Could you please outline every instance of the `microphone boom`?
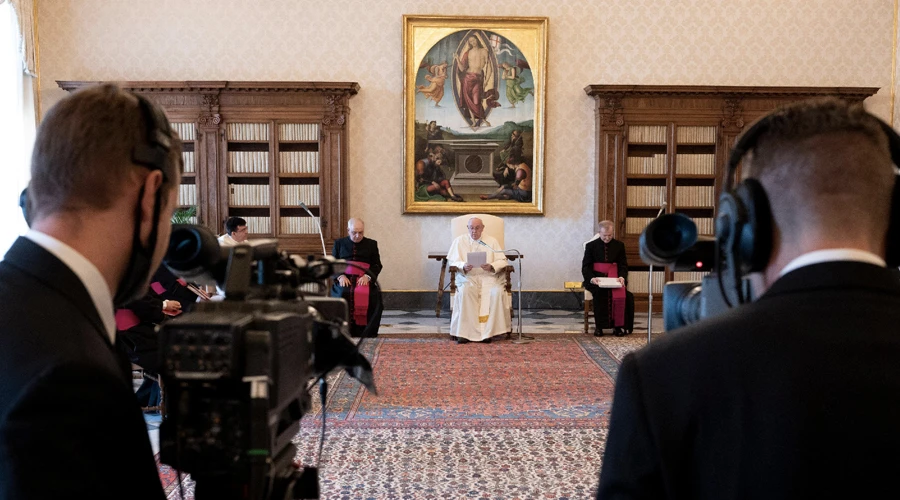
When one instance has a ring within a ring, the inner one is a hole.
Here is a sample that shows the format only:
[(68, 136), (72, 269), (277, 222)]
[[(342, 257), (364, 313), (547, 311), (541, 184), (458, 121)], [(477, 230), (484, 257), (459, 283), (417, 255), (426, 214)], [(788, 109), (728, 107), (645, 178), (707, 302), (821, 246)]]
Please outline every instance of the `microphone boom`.
[(324, 241), (324, 238), (321, 226), (320, 218), (316, 217), (302, 200), (299, 205), (304, 210), (316, 221), (322, 247), (323, 257), (328, 257)]

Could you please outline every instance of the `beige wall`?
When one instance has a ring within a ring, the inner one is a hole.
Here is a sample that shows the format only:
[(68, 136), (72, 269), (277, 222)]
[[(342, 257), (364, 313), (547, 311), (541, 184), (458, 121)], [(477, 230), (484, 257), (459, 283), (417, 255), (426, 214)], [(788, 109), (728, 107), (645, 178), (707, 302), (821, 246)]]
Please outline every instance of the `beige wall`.
[(383, 285), (389, 290), (430, 290), (436, 283), (439, 264), (423, 260), (427, 251), (449, 247), (449, 216), (401, 216), (402, 127), (401, 18), (403, 14), (549, 16), (550, 46), (548, 76), (545, 217), (506, 217), (507, 243), (525, 252), (523, 289), (529, 290), (561, 289), (563, 280), (579, 279), (582, 242), (593, 235), (595, 168), (593, 101), (582, 92), (587, 84), (660, 84), (810, 86), (872, 86), (882, 90), (866, 103), (873, 112), (887, 118), (891, 111), (894, 0), (669, 0), (576, 0), (412, 1), (388, 0), (142, 0), (40, 0), (38, 15), (42, 101), (44, 111), (63, 95), (54, 80), (314, 80), (359, 81), (362, 90), (350, 102), (350, 212), (367, 221), (367, 235), (379, 240), (385, 266)]

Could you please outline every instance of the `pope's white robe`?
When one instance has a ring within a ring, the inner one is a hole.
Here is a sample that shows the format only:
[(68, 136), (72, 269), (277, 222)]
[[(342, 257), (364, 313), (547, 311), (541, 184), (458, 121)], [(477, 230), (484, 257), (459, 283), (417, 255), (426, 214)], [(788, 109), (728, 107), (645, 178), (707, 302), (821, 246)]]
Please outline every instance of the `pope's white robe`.
[[(511, 331), (511, 320), (510, 315), (511, 299), (505, 290), (506, 276), (502, 271), (509, 264), (496, 239), (485, 235), (481, 239), (487, 246), (482, 245), (467, 234), (457, 237), (453, 242), (447, 256), (449, 265), (459, 268), (455, 281), (458, 290), (452, 300), (452, 312), (450, 330), (451, 335), (474, 341), (480, 341)], [(486, 261), (492, 265), (494, 272), (485, 271), (479, 267), (475, 267), (467, 273), (463, 273), (461, 269), (466, 265), (469, 252), (486, 252)]]

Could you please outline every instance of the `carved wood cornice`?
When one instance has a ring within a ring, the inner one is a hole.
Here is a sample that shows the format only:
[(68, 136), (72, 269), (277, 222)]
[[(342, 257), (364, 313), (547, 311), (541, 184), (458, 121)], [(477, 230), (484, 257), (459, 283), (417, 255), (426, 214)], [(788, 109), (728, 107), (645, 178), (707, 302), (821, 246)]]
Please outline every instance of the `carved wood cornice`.
[(282, 81), (262, 82), (232, 81), (116, 81), (107, 82), (85, 81), (68, 81), (58, 80), (57, 84), (64, 90), (71, 91), (90, 85), (101, 83), (115, 83), (127, 90), (144, 93), (198, 92), (239, 93), (270, 92), (283, 92), (287, 93), (302, 92), (315, 92), (352, 95), (356, 95), (360, 88), (358, 82), (292, 82)]
[(852, 101), (860, 101), (876, 93), (879, 89), (875, 87), (775, 87), (753, 86), (682, 86), (672, 85), (662, 86), (640, 85), (589, 85), (584, 89), (586, 94), (597, 99), (617, 96), (623, 99), (638, 97), (711, 97), (719, 96), (724, 97), (745, 96), (801, 99), (822, 96), (836, 96)]

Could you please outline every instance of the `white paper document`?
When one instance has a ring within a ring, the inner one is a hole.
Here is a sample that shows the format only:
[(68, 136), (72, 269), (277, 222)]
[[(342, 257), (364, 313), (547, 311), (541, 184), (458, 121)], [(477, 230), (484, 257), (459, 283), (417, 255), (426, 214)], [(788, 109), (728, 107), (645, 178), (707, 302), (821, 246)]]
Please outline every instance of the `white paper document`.
[(487, 263), (486, 256), (486, 252), (467, 252), (467, 264), (471, 265), (474, 267), (479, 267), (482, 265)]
[(596, 277), (591, 279), (591, 282), (601, 288), (619, 288), (622, 286), (618, 280), (618, 278), (602, 277)]

